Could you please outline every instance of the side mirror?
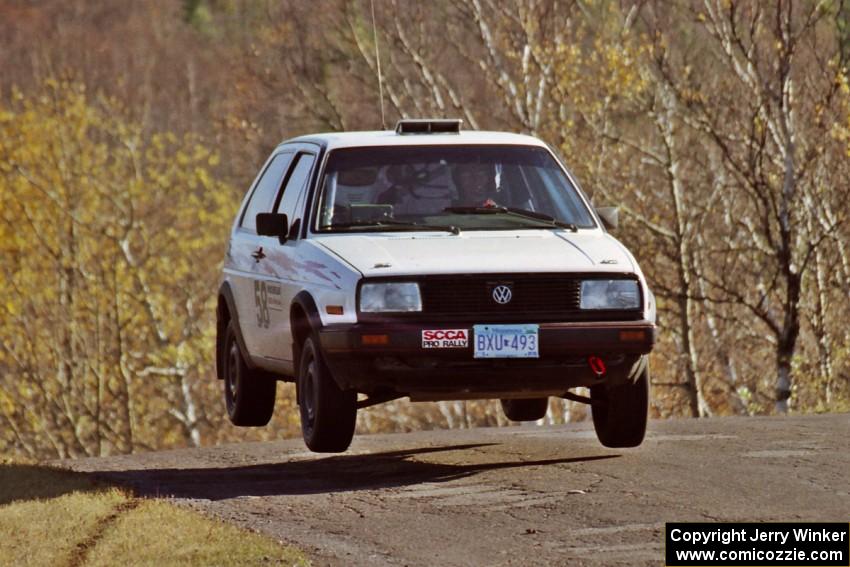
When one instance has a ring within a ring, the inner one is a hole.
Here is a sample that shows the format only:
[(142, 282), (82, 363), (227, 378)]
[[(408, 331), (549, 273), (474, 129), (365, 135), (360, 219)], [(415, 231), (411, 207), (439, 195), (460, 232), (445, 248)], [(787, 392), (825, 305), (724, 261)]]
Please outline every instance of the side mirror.
[(611, 230), (618, 228), (619, 208), (617, 207), (596, 207), (595, 211), (602, 221), (602, 222), (606, 229)]
[(256, 216), (256, 226), (257, 234), (263, 236), (278, 237), (282, 241), (287, 238), (289, 230), (288, 219), (286, 214), (278, 213), (258, 213)]

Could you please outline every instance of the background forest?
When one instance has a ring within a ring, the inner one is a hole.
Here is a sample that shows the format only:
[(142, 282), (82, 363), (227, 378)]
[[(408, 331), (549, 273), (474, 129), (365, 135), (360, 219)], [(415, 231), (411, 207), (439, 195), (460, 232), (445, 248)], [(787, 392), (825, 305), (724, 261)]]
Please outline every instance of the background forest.
[[(289, 388), (280, 387), (274, 425), (254, 431), (229, 426), (213, 368), (214, 300), (225, 238), (241, 197), (271, 149), (284, 138), (315, 131), (381, 128), (377, 69), (383, 72), (385, 122), (390, 128), (399, 117), (460, 117), (470, 129), (512, 130), (540, 136), (561, 153), (595, 203), (621, 206), (621, 229), (615, 234), (635, 252), (659, 299), (660, 342), (653, 357), (652, 413), (660, 417), (850, 410), (850, 5), (840, 1), (619, 0), (374, 0), (375, 28), (369, 1), (236, 0), (64, 1), (0, 0), (0, 452), (40, 457), (93, 455), (296, 435), (299, 424)], [(496, 402), (413, 404), (401, 401), (359, 412), (359, 432), (508, 424)], [(547, 422), (584, 419), (584, 407), (553, 399)]]

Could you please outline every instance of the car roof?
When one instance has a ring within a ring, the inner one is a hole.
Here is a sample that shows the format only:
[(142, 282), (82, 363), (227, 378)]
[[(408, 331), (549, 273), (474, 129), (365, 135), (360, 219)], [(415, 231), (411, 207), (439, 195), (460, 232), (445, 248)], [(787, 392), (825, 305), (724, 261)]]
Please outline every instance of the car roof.
[(394, 131), (370, 131), (325, 133), (306, 135), (283, 141), (280, 145), (295, 143), (312, 143), (317, 144), (329, 150), (356, 147), (397, 146), (442, 145), (516, 145), (546, 147), (545, 143), (534, 137), (526, 135), (503, 132), (481, 131), (463, 131), (459, 133), (421, 134), (399, 134)]

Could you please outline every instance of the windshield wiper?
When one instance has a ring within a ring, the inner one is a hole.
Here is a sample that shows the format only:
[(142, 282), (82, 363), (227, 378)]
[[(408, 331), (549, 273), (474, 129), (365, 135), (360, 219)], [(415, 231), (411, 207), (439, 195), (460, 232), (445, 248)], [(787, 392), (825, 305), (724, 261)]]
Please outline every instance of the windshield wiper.
[(558, 220), (548, 214), (512, 207), (464, 207), (448, 207), (443, 211), (458, 214), (506, 214), (528, 219), (546, 222), (550, 225), (568, 229), (573, 232), (577, 232), (578, 228), (574, 223), (570, 223)]
[(380, 230), (426, 230), (452, 232), (452, 234), (459, 235), (461, 231), (458, 227), (451, 225), (433, 225), (387, 219), (369, 221), (365, 220), (336, 223), (321, 227), (322, 229), (353, 228), (362, 228)]
[(552, 223), (555, 226), (568, 229), (573, 232), (577, 232), (578, 228), (576, 224), (558, 220), (548, 214), (522, 209), (521, 208), (507, 207), (507, 211), (512, 214), (527, 218), (541, 220)]

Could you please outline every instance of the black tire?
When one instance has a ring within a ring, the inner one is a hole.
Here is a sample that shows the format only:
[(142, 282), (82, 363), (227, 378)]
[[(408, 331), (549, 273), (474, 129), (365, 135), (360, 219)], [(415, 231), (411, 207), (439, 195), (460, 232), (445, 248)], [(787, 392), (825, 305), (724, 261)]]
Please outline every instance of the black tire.
[(298, 376), (298, 401), (300, 412), (303, 438), (308, 448), (314, 452), (343, 452), (348, 448), (353, 438), (356, 421), (357, 403), (357, 393), (352, 390), (345, 391), (340, 389), (334, 380), (324, 360), (317, 341), (314, 337), (308, 337), (302, 345)]
[(506, 417), (513, 421), (536, 421), (545, 417), (548, 409), (548, 398), (521, 399), (501, 399), (501, 405)]
[(613, 386), (600, 385), (591, 387), (592, 415), (595, 430), (601, 445), (612, 448), (626, 448), (639, 446), (644, 438), (648, 419), (649, 377), (648, 367), (644, 365), (635, 381)]
[(273, 414), (276, 392), (276, 381), (267, 374), (259, 370), (252, 370), (247, 365), (237, 344), (234, 322), (230, 321), (226, 330), (223, 355), (224, 367), (224, 391), (226, 408), (230, 421), (237, 426), (257, 427), (267, 425)]

